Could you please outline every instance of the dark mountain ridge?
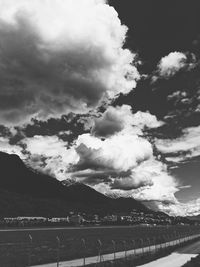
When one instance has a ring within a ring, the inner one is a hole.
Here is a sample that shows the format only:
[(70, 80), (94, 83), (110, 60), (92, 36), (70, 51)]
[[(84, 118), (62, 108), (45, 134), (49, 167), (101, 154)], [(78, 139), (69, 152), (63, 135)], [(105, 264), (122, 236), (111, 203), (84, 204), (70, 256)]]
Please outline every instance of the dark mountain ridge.
[(83, 184), (77, 183), (71, 183), (61, 182), (47, 175), (36, 172), (27, 167), (17, 155), (12, 155), (0, 152), (0, 167), (1, 171), (0, 176), (0, 208), (1, 214), (7, 214), (7, 216), (12, 216), (18, 214), (20, 216), (27, 214), (30, 216), (46, 216), (47, 214), (50, 216), (61, 215), (65, 212), (72, 210), (79, 211), (102, 213), (123, 212), (130, 211), (134, 209), (145, 212), (150, 211), (143, 204), (131, 198), (123, 198), (113, 199), (106, 196)]

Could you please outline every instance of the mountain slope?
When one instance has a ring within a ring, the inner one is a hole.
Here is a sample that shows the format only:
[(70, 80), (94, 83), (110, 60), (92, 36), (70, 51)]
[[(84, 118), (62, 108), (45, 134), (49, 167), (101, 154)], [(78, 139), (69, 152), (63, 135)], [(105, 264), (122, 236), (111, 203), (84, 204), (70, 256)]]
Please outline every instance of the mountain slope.
[(83, 184), (76, 183), (68, 184), (65, 182), (61, 182), (49, 176), (34, 171), (27, 167), (18, 156), (6, 154), (0, 151), (0, 211), (2, 215), (6, 212), (7, 216), (12, 216), (17, 213), (20, 215), (38, 216), (51, 215), (63, 216), (65, 212), (72, 210), (91, 212), (105, 213), (119, 211), (130, 211), (134, 209), (142, 211), (149, 211), (142, 203), (130, 198), (122, 199), (124, 198), (113, 199), (106, 196)]

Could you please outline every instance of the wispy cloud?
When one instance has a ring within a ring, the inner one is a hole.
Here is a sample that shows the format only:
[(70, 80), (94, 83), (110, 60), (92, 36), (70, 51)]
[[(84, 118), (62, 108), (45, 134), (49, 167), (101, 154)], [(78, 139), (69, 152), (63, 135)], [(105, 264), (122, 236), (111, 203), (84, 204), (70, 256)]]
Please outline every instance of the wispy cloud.
[(155, 143), (158, 150), (162, 153), (166, 155), (166, 159), (169, 161), (175, 162), (179, 162), (195, 157), (200, 156), (200, 137), (199, 139), (200, 133), (200, 126), (196, 126), (198, 127), (193, 127), (187, 128), (183, 130), (183, 134), (181, 137), (174, 139), (160, 139), (162, 140), (156, 139)]

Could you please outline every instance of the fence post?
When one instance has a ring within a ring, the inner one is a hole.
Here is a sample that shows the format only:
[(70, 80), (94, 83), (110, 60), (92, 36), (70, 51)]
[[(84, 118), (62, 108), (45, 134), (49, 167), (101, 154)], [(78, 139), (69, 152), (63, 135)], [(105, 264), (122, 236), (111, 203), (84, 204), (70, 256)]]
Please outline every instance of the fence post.
[(180, 234), (181, 233), (177, 232), (177, 244), (180, 245)]
[(176, 241), (177, 235), (175, 230), (174, 232), (174, 238), (175, 236), (174, 244), (176, 247), (177, 243), (177, 239)]
[(57, 267), (59, 267), (60, 257), (60, 239), (57, 235), (56, 239), (57, 243)]
[(166, 249), (166, 246), (165, 235), (162, 235), (162, 239), (161, 239), (163, 243), (163, 249)]
[(102, 258), (101, 252), (102, 250), (102, 243), (100, 239), (97, 240), (98, 246), (98, 251), (99, 255), (98, 253), (99, 261), (101, 263), (103, 259)]
[(114, 259), (115, 261), (116, 259), (116, 244), (114, 240), (112, 240), (113, 247)]
[(29, 249), (28, 262), (28, 266), (31, 266), (31, 259), (32, 249), (32, 245), (33, 239), (31, 235), (32, 234), (29, 234), (30, 248)]
[(156, 237), (153, 237), (154, 248), (155, 254), (157, 249), (156, 244)]
[(144, 255), (144, 251), (143, 244), (143, 239), (141, 238), (140, 237), (141, 245), (142, 257)]
[(160, 248), (161, 251), (162, 249), (162, 236), (159, 236)]
[(168, 244), (167, 245), (168, 242), (168, 238), (167, 234), (163, 236), (165, 236), (165, 247), (167, 250)]
[(86, 254), (85, 256), (86, 248), (86, 243), (84, 238), (82, 239), (81, 240), (84, 250), (83, 262), (83, 266), (87, 265), (86, 264)]
[(186, 232), (184, 232), (183, 235), (184, 243), (186, 243)]
[(136, 248), (135, 244), (135, 240), (132, 240), (133, 247), (134, 257), (136, 254), (136, 249), (135, 246)]
[(147, 238), (148, 243), (149, 247), (149, 255), (151, 252), (151, 248), (150, 250), (151, 243), (150, 238)]
[(124, 239), (123, 243), (124, 245), (125, 259), (127, 258), (127, 252), (126, 241)]

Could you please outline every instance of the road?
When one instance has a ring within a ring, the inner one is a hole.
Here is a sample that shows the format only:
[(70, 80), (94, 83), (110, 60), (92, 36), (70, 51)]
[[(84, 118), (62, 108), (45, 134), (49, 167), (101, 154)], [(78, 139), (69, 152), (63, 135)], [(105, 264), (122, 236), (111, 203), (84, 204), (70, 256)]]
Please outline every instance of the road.
[(140, 266), (141, 267), (180, 267), (183, 265), (193, 257), (197, 256), (200, 252), (200, 241), (198, 241), (185, 247), (179, 249), (171, 254), (167, 256), (154, 261)]
[(137, 226), (130, 225), (132, 226), (78, 226), (72, 227), (43, 227), (25, 228), (12, 228), (0, 229), (0, 232), (20, 232), (37, 231), (48, 231), (65, 230), (73, 230), (82, 229), (80, 230), (89, 229), (100, 229), (117, 228), (136, 228)]

